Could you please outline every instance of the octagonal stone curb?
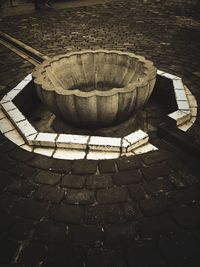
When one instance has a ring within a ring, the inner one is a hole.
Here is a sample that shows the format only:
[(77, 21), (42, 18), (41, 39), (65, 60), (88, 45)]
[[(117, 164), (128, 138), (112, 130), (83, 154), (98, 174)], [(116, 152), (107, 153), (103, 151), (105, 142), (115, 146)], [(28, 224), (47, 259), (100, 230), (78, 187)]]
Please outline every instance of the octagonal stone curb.
[[(63, 134), (49, 133), (39, 133), (29, 122), (13, 102), (15, 98), (32, 80), (32, 74), (29, 74), (15, 87), (7, 94), (2, 99), (0, 102), (1, 106), (0, 111), (0, 130), (6, 137), (21, 147), (26, 150), (56, 158), (73, 159), (104, 159), (117, 158), (120, 156), (128, 156), (147, 152), (158, 149), (148, 142), (149, 138), (148, 134), (140, 130), (132, 133), (122, 138), (105, 137)], [(197, 103), (195, 98), (186, 86), (183, 85), (181, 78), (158, 70), (156, 74), (172, 80), (176, 100), (178, 109), (172, 113), (168, 114), (169, 121), (176, 123), (177, 127), (182, 130), (185, 131), (190, 128), (196, 119), (197, 111)]]
[(192, 126), (195, 121), (197, 113), (197, 103), (195, 98), (189, 90), (183, 83), (181, 78), (177, 76), (159, 70), (158, 69), (157, 74), (166, 78), (172, 81), (173, 85), (174, 92), (178, 110), (175, 111), (169, 114), (168, 113), (168, 118), (169, 122), (174, 123), (176, 124), (177, 128), (181, 129), (182, 131), (186, 131)]
[[(7, 94), (3, 98), (0, 102), (3, 112), (1, 110), (1, 118), (5, 120), (2, 121), (4, 126), (1, 130), (10, 140), (16, 139), (18, 144), (27, 150), (45, 154), (49, 156), (53, 156), (56, 158), (63, 158), (63, 149), (72, 149), (73, 151), (77, 149), (80, 152), (78, 158), (85, 158), (87, 154), (87, 158), (109, 158), (118, 157), (123, 154), (124, 156), (132, 150), (148, 143), (149, 136), (141, 130), (139, 130), (122, 138), (95, 136), (74, 135), (68, 134), (44, 133), (38, 132), (29, 122), (13, 102), (15, 98), (32, 80), (32, 74), (29, 74), (14, 88)], [(85, 149), (88, 153), (83, 153), (80, 151)], [(104, 156), (97, 154), (104, 152)]]

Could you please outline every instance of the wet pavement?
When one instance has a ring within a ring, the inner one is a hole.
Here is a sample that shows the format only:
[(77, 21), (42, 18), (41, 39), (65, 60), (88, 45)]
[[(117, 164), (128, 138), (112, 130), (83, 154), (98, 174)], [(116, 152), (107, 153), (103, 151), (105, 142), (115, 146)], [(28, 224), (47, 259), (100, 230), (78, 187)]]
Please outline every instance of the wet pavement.
[[(0, 266), (75, 266), (123, 267), (168, 266), (185, 266), (195, 267), (200, 265), (200, 173), (198, 161), (182, 153), (174, 147), (156, 137), (154, 143), (160, 150), (124, 159), (101, 161), (78, 160), (76, 161), (58, 160), (38, 155), (22, 150), (1, 135), (0, 156)], [(17, 15), (10, 18), (0, 17), (0, 29), (5, 32), (49, 56), (64, 52), (92, 48), (117, 49), (143, 55), (152, 60), (159, 69), (181, 77), (200, 103), (200, 51), (199, 47), (200, 33), (200, 21), (197, 16), (196, 7), (189, 4), (182, 5), (152, 1), (134, 1), (126, 0), (81, 7), (73, 7), (59, 10), (47, 9), (29, 14)], [(0, 45), (0, 92), (2, 96), (16, 85), (29, 73), (33, 70), (33, 66)], [(189, 131), (190, 136), (200, 142), (199, 113), (197, 120)]]

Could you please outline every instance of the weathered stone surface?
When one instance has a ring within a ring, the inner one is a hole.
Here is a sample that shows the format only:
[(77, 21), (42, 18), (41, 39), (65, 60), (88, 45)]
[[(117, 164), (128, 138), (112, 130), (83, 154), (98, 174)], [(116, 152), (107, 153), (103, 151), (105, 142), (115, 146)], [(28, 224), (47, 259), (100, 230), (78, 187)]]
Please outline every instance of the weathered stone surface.
[(108, 173), (114, 173), (116, 171), (115, 166), (115, 161), (113, 160), (102, 160), (104, 161), (99, 161), (98, 163), (98, 167), (101, 174)]
[(123, 211), (122, 210), (119, 206), (120, 205), (107, 204), (109, 205), (102, 205), (96, 206), (86, 207), (85, 214), (85, 221), (89, 224), (108, 223), (117, 223), (122, 222), (125, 220)]
[(46, 222), (42, 222), (39, 226), (38, 224), (38, 228), (35, 234), (35, 239), (40, 242), (45, 243), (62, 243), (66, 241), (67, 240), (66, 229), (65, 225), (60, 223), (56, 223), (48, 221)]
[(19, 200), (15, 205), (13, 209), (14, 214), (15, 214), (18, 216), (29, 218), (37, 220), (40, 220), (46, 213), (46, 212), (48, 205), (47, 203), (41, 203), (34, 200), (28, 200), (22, 199), (24, 200)]
[(9, 174), (7, 172), (1, 171), (0, 171), (0, 178), (1, 176), (0, 183), (0, 190), (3, 190), (7, 188), (13, 181), (13, 177)]
[(15, 166), (10, 170), (13, 175), (17, 178), (17, 177), (26, 179), (29, 178), (36, 176), (36, 175), (38, 172), (39, 171), (35, 168), (30, 167), (24, 164), (18, 164)]
[(120, 206), (122, 210), (127, 221), (138, 221), (136, 220), (140, 219), (141, 215), (137, 206), (135, 203), (122, 203), (124, 204), (120, 204)]
[(35, 167), (46, 170), (54, 172), (65, 173), (69, 173), (71, 170), (71, 161), (64, 160), (60, 160), (40, 155), (35, 155), (33, 159), (29, 162), (29, 165)]
[(171, 210), (173, 207), (173, 203), (170, 199), (165, 196), (159, 196), (157, 197), (153, 197), (149, 199), (141, 200), (140, 202), (140, 206), (143, 213), (147, 216), (156, 215), (164, 212), (167, 211)]
[(19, 161), (26, 162), (30, 160), (34, 157), (34, 154), (30, 152), (26, 151), (25, 150), (21, 148), (18, 148), (16, 149), (9, 154), (11, 158), (12, 158)]
[(96, 246), (101, 244), (103, 240), (103, 232), (101, 227), (95, 226), (71, 226), (70, 229), (69, 236), (70, 240), (73, 244), (85, 246), (85, 245), (89, 245)]
[(16, 144), (12, 143), (11, 141), (4, 137), (4, 135), (0, 134), (1, 151), (3, 153), (5, 153), (10, 152), (16, 149), (17, 148)]
[(6, 155), (2, 156), (4, 155), (1, 155), (0, 160), (0, 167), (1, 171), (5, 171), (7, 172), (8, 170), (13, 168), (16, 163), (16, 161), (7, 157)]
[(34, 227), (33, 221), (22, 218), (13, 219), (13, 223), (9, 230), (9, 236), (13, 237), (13, 238), (21, 240), (27, 239), (31, 233)]
[(142, 176), (140, 172), (138, 170), (135, 170), (131, 171), (126, 171), (115, 173), (113, 176), (114, 183), (118, 185), (126, 185), (140, 182), (142, 180)]
[(200, 199), (200, 191), (198, 187), (194, 186), (190, 186), (190, 187), (180, 190), (170, 192), (169, 194), (170, 198), (171, 198), (179, 205), (188, 205), (193, 204), (197, 202), (199, 203)]
[(147, 193), (151, 195), (155, 195), (165, 193), (169, 191), (174, 190), (174, 187), (171, 182), (167, 179), (156, 179), (158, 180), (149, 181), (144, 183), (144, 188)]
[(17, 196), (27, 197), (31, 196), (35, 191), (37, 189), (37, 185), (36, 185), (33, 183), (26, 181), (22, 180), (24, 181), (16, 181), (13, 183), (8, 187), (8, 191), (12, 192), (14, 194), (19, 195)]
[(124, 202), (126, 201), (128, 196), (126, 188), (118, 187), (114, 187), (116, 188), (105, 189), (101, 189), (97, 191), (97, 201), (100, 203), (117, 203)]
[(141, 157), (139, 156), (135, 156), (133, 157), (118, 159), (116, 161), (117, 166), (119, 171), (121, 171), (133, 169), (137, 169), (143, 166), (144, 164)]
[(144, 162), (149, 165), (164, 161), (172, 157), (172, 156), (169, 152), (163, 151), (152, 151), (154, 152), (150, 152), (143, 155), (142, 156)]
[(57, 206), (53, 206), (50, 213), (51, 213), (51, 218), (54, 220), (62, 222), (71, 223), (80, 223), (83, 219), (83, 207), (76, 206), (72, 205), (65, 205), (61, 206), (59, 205), (55, 205)]
[(77, 189), (68, 189), (66, 192), (65, 201), (66, 203), (73, 204), (90, 204), (94, 203), (94, 192), (86, 189), (79, 190)]
[(15, 198), (11, 195), (5, 192), (2, 192), (0, 195), (0, 210), (7, 213), (11, 211), (10, 210), (14, 205)]
[(161, 163), (158, 163), (153, 165), (149, 167), (144, 168), (143, 167), (142, 172), (146, 180), (153, 180), (159, 177), (163, 177), (168, 176), (171, 172), (170, 168), (168, 166), (165, 162)]
[(139, 233), (142, 237), (152, 237), (150, 238), (157, 236), (168, 233), (175, 232), (177, 231), (178, 227), (177, 225), (173, 219), (169, 214), (164, 214), (155, 216), (147, 218), (146, 218), (140, 221), (138, 225)]
[(86, 179), (84, 176), (76, 175), (69, 174), (62, 177), (61, 185), (62, 187), (75, 188), (81, 188), (83, 187), (85, 183), (85, 179)]
[(30, 244), (24, 248), (23, 249), (20, 253), (19, 257), (18, 262), (29, 266), (31, 267), (38, 266), (42, 261), (45, 257), (47, 253), (47, 250), (44, 245), (32, 244)]
[(123, 260), (123, 255), (121, 251), (105, 248), (95, 248), (93, 249), (89, 249), (87, 253), (86, 262), (88, 267), (92, 267), (94, 266), (98, 267), (107, 266), (116, 266), (125, 267), (126, 265), (124, 258)]
[(109, 175), (96, 175), (94, 176), (88, 176), (86, 179), (86, 187), (91, 189), (106, 188), (112, 186), (112, 177)]
[(97, 163), (96, 161), (82, 160), (77, 160), (79, 161), (74, 161), (73, 165), (72, 166), (72, 173), (75, 174), (95, 174), (97, 169)]
[(176, 210), (173, 212), (173, 216), (179, 225), (181, 225), (185, 227), (195, 227), (200, 225), (200, 207), (198, 206), (193, 206), (195, 207), (190, 207), (180, 208)]
[(0, 234), (7, 232), (9, 231), (12, 226), (13, 225), (14, 225), (16, 220), (15, 217), (14, 217), (10, 215), (0, 211), (0, 219), (1, 217), (0, 224)]
[(155, 244), (154, 241), (147, 241), (139, 242), (135, 241), (128, 249), (126, 257), (127, 258), (128, 266), (129, 267), (133, 266), (133, 263), (135, 267), (145, 266), (163, 266), (161, 256), (160, 256)]
[(140, 184), (136, 184), (138, 185), (130, 185), (127, 187), (130, 193), (131, 198), (135, 201), (138, 200), (143, 199), (145, 198), (145, 194), (143, 186)]
[(52, 185), (58, 184), (61, 179), (61, 175), (59, 174), (57, 174), (45, 171), (41, 171), (34, 179), (35, 182), (38, 183)]
[(84, 258), (83, 251), (80, 249), (73, 248), (64, 244), (59, 244), (53, 245), (55, 244), (52, 244), (48, 245), (48, 252), (47, 256), (44, 260), (43, 266), (46, 267), (51, 267), (56, 266), (58, 265), (63, 267), (66, 266), (82, 266), (84, 261)]
[(200, 250), (198, 246), (196, 244), (195, 240), (191, 234), (186, 234), (188, 233), (180, 232), (182, 233), (178, 233), (164, 237), (159, 240), (159, 249), (161, 252), (161, 254), (169, 265), (171, 263), (176, 263), (176, 264), (180, 263), (180, 259), (182, 259), (183, 263), (186, 259), (195, 258), (199, 258), (199, 254)]
[(46, 200), (57, 203), (61, 202), (61, 201), (64, 197), (64, 190), (62, 190), (62, 189), (50, 186), (42, 186), (36, 191), (35, 195), (36, 199), (42, 200)]
[(105, 240), (106, 244), (111, 245), (115, 247), (115, 246), (127, 245), (131, 243), (133, 241), (137, 234), (136, 228), (134, 224), (130, 223), (129, 224), (125, 223), (127, 224), (116, 225), (118, 226), (113, 225), (105, 228)]
[(12, 261), (14, 260), (14, 256), (16, 252), (18, 247), (18, 243), (15, 241), (7, 239), (1, 237), (0, 240), (0, 249), (1, 253), (0, 262), (2, 264), (8, 264)]

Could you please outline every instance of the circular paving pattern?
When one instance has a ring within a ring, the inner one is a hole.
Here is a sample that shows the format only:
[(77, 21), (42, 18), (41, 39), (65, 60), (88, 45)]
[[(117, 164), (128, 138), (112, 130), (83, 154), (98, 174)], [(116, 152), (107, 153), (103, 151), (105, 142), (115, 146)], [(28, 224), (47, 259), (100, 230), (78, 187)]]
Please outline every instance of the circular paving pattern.
[[(60, 160), (26, 151), (8, 140), (1, 134), (0, 159), (0, 219), (0, 262), (2, 266), (22, 267), (27, 266), (67, 266), (72, 267), (87, 266), (126, 266), (130, 267), (157, 266), (196, 266), (200, 264), (199, 257), (200, 241), (199, 237), (200, 217), (200, 204), (199, 168), (194, 159), (187, 157), (155, 136), (152, 139), (159, 150), (126, 158), (107, 160)], [(103, 5), (57, 11), (44, 11), (30, 15), (16, 16), (10, 20), (1, 18), (1, 29), (7, 32), (48, 55), (67, 50), (102, 47), (134, 51), (152, 59), (161, 70), (180, 76), (199, 102), (199, 64), (200, 52), (198, 48), (199, 31), (196, 27), (195, 8), (191, 9), (190, 6), (150, 1), (145, 2), (137, 1), (118, 1)], [(0, 45), (0, 56), (2, 60), (0, 71), (3, 95), (18, 84), (32, 70), (31, 66)], [(196, 121), (187, 132), (195, 140), (199, 140), (198, 129), (199, 117), (197, 112)], [(193, 53), (186, 53), (189, 47)], [(192, 18), (188, 24), (187, 16)]]

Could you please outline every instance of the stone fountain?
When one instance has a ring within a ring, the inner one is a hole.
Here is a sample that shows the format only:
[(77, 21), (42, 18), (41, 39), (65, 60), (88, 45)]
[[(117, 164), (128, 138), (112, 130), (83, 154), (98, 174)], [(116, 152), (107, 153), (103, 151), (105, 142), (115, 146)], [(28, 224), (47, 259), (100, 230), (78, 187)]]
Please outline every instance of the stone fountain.
[(152, 62), (141, 56), (126, 52), (102, 50), (87, 50), (79, 52), (75, 52), (57, 56), (45, 61), (35, 69), (33, 76), (39, 98), (53, 113), (62, 118), (66, 123), (77, 127), (86, 128), (98, 128), (115, 126), (127, 120), (136, 113), (137, 110), (143, 107), (149, 98), (153, 90), (156, 78), (156, 69)]

